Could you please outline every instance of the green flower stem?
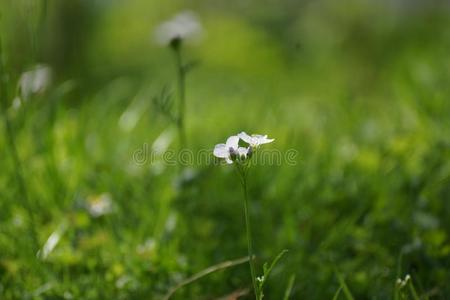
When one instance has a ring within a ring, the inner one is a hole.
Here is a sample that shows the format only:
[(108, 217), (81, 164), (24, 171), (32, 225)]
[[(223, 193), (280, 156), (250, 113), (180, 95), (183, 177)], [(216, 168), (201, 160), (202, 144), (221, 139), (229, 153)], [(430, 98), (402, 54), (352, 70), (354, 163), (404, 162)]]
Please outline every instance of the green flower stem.
[(238, 170), (241, 176), (241, 182), (243, 190), (244, 196), (244, 211), (246, 227), (246, 232), (248, 252), (250, 269), (252, 280), (253, 287), (255, 295), (256, 300), (260, 300), (260, 294), (258, 290), (258, 287), (256, 283), (256, 276), (253, 251), (252, 238), (251, 227), (249, 215), (248, 202), (247, 181), (246, 170), (242, 168), (238, 167)]
[(180, 150), (184, 149), (186, 146), (185, 120), (185, 82), (186, 74), (185, 69), (183, 63), (181, 52), (181, 39), (179, 42), (172, 45), (172, 49), (174, 50), (176, 66), (177, 70), (178, 92), (178, 105), (177, 126), (179, 138), (179, 144)]

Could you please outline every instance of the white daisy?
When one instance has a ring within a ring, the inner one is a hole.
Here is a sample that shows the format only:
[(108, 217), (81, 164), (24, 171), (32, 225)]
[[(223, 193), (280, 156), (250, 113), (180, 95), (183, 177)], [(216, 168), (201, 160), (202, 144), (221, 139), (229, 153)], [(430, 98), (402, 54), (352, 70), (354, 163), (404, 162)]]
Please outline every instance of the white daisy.
[(202, 36), (203, 29), (197, 17), (193, 12), (189, 11), (185, 11), (178, 14), (171, 19), (162, 23), (156, 30), (155, 33), (156, 42), (161, 45), (165, 46), (170, 44), (177, 40), (183, 40), (187, 39), (194, 40), (198, 39)]
[(32, 95), (44, 92), (50, 84), (51, 80), (51, 69), (47, 65), (39, 64), (32, 69), (23, 73), (19, 80), (19, 85), (21, 93), (23, 98), (28, 99)]

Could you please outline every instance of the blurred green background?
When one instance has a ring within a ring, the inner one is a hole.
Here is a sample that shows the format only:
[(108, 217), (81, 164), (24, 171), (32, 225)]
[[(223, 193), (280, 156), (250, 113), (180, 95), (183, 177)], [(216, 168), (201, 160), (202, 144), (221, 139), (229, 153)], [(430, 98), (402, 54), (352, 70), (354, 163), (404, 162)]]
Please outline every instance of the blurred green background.
[[(204, 29), (203, 40), (182, 48), (185, 59), (199, 62), (188, 75), (186, 125), (190, 150), (210, 149), (238, 131), (264, 133), (277, 140), (266, 148), (298, 150), (297, 164), (254, 166), (249, 180), (250, 208), (258, 267), (284, 249), (289, 250), (274, 270), (266, 291), (266, 299), (282, 299), (290, 275), (296, 275), (290, 299), (331, 299), (340, 286), (337, 274), (341, 274), (355, 299), (391, 299), (398, 293), (406, 299), (412, 297), (407, 287), (399, 291), (395, 281), (409, 273), (421, 299), (448, 299), (450, 292), (450, 11), (449, 1), (365, 0), (301, 0), (159, 1), (137, 0), (2, 0), (0, 26), (2, 67), (0, 161), (0, 299), (159, 299), (180, 281), (212, 265), (247, 255), (240, 185), (231, 167), (200, 163), (194, 164), (180, 177), (175, 166), (136, 163), (134, 153), (158, 140), (177, 150), (177, 139), (172, 139), (173, 125), (154, 108), (152, 99), (165, 88), (176, 93), (176, 70), (171, 51), (154, 43), (154, 30), (161, 22), (186, 9), (196, 13)], [(216, 299), (251, 286), (248, 265), (241, 265), (204, 277), (177, 291), (172, 299)], [(18, 87), (25, 73), (39, 64), (51, 71), (51, 85), (24, 97)], [(239, 299), (251, 299), (251, 293)]]

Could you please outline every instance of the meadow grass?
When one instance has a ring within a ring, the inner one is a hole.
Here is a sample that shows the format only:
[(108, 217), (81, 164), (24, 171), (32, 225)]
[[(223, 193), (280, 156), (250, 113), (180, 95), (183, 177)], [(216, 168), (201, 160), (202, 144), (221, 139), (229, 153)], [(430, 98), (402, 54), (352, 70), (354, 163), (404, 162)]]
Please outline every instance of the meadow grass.
[[(277, 7), (250, 10), (245, 17), (234, 11), (217, 11), (205, 5), (197, 6), (207, 32), (202, 43), (186, 48), (185, 56), (201, 61), (186, 79), (185, 133), (190, 151), (210, 150), (231, 133), (246, 132), (267, 133), (277, 141), (270, 145), (284, 153), (291, 148), (299, 152), (294, 164), (253, 165), (247, 186), (249, 219), (252, 226), (257, 274), (261, 275), (264, 261), (272, 261), (284, 248), (289, 250), (275, 266), (265, 287), (265, 299), (447, 299), (450, 294), (450, 101), (450, 27), (447, 10), (412, 11), (413, 18), (354, 1), (345, 12), (326, 0), (321, 8), (310, 4), (303, 11), (278, 19)], [(152, 46), (148, 37), (153, 26), (161, 20), (151, 8), (159, 8), (166, 16), (182, 7), (178, 4), (146, 4), (144, 0), (107, 8), (72, 3), (73, 7), (46, 2), (48, 12), (41, 21), (39, 12), (23, 9), (18, 2), (7, 1), (1, 5), (2, 39), (0, 154), (0, 299), (163, 299), (170, 292), (172, 299), (219, 299), (227, 295), (242, 295), (242, 299), (251, 299), (252, 280), (244, 257), (247, 253), (242, 192), (232, 168), (201, 162), (189, 165), (185, 173), (161, 160), (137, 163), (134, 154), (161, 137), (175, 153), (179, 149), (173, 123), (162, 115), (151, 101), (167, 84), (176, 98), (176, 68), (168, 50)], [(15, 107), (19, 77), (30, 66), (47, 61), (54, 72), (53, 85)], [(83, 22), (62, 27), (71, 38), (56, 33), (59, 10)], [(102, 203), (108, 207), (104, 214), (93, 215), (93, 205)], [(63, 64), (56, 53), (51, 46), (66, 53)], [(61, 44), (47, 43), (50, 38), (61, 39)], [(88, 37), (82, 40), (80, 30), (88, 31)], [(27, 23), (24, 10), (33, 21)], [(77, 45), (76, 55), (69, 48)], [(120, 28), (129, 23), (126, 33)]]

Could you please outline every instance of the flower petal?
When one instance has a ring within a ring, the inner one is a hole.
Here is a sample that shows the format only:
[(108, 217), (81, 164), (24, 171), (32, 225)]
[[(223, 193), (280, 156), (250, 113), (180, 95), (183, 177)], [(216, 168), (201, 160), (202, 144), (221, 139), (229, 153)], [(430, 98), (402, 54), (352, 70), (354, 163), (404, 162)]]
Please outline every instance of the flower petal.
[(214, 156), (218, 157), (219, 158), (228, 158), (229, 156), (229, 147), (226, 146), (228, 145), (222, 144), (217, 144), (215, 147), (213, 152)]
[(227, 163), (228, 164), (232, 164), (233, 162), (230, 158), (226, 157), (228, 158), (225, 158), (225, 160)]
[(237, 149), (238, 147), (239, 137), (237, 136), (230, 136), (227, 140), (226, 142), (226, 146), (229, 148)]
[(253, 143), (258, 146), (262, 144), (266, 144), (274, 141), (274, 139), (270, 139), (265, 135), (254, 134), (252, 135), (253, 141)]
[(265, 144), (273, 142), (275, 139), (268, 139), (266, 136), (265, 138), (260, 140), (259, 143), (260, 144)]
[(244, 141), (245, 142), (249, 144), (252, 144), (253, 142), (253, 138), (246, 133), (244, 132), (242, 132), (238, 134), (238, 137)]
[(243, 156), (241, 155), (247, 156), (248, 150), (248, 148), (243, 147), (239, 147), (237, 150), (239, 156)]

